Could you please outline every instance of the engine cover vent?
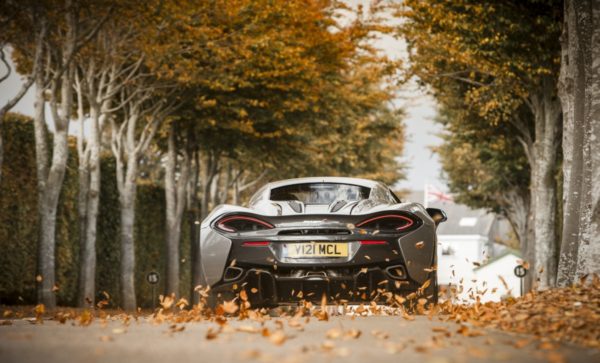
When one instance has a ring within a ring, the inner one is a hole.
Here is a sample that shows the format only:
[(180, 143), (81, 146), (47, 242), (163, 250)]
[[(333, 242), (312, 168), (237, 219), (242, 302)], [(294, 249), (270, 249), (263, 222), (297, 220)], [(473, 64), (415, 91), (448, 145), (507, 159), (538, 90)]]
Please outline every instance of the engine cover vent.
[(284, 230), (279, 232), (278, 235), (348, 235), (352, 233), (346, 229), (334, 229), (330, 228), (328, 229), (302, 229)]

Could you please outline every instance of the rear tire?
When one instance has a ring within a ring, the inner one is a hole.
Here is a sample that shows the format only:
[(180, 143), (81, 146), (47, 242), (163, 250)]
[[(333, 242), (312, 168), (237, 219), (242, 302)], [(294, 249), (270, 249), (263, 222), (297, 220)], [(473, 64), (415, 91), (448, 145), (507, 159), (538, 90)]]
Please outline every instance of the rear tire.
[(432, 304), (436, 305), (438, 302), (439, 288), (437, 280), (437, 271), (434, 271), (430, 273), (429, 278), (431, 282), (429, 286), (424, 290), (424, 294), (426, 298), (428, 298), (429, 302)]
[(207, 307), (213, 310), (214, 311), (218, 305), (217, 294), (212, 291), (209, 291), (206, 300)]

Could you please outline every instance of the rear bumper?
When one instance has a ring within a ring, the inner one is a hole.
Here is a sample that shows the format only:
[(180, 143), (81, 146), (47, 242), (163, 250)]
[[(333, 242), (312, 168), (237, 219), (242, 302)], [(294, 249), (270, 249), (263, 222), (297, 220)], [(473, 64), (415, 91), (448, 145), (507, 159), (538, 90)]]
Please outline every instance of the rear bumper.
[(233, 299), (241, 290), (245, 290), (252, 306), (269, 306), (304, 301), (321, 302), (323, 294), (329, 303), (333, 302), (354, 304), (380, 300), (383, 303), (391, 297), (389, 293), (405, 295), (417, 290), (420, 285), (408, 278), (405, 267), (401, 265), (391, 265), (386, 267), (375, 266), (369, 267), (334, 270), (289, 270), (277, 271), (260, 268), (228, 267), (222, 281), (213, 287), (213, 291), (221, 301)]

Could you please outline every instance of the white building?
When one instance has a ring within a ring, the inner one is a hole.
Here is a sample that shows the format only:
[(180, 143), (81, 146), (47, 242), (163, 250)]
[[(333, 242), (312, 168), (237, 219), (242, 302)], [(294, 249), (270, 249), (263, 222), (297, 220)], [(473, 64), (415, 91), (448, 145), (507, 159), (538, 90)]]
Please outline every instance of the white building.
[[(457, 298), (466, 302), (472, 302), (478, 295), (482, 302), (489, 301), (497, 301), (504, 297), (521, 295), (521, 279), (514, 275), (514, 269), (519, 263), (519, 253), (506, 247), (506, 243), (515, 237), (507, 220), (503, 217), (481, 209), (475, 210), (463, 205), (450, 202), (429, 202), (427, 206), (443, 209), (449, 219), (438, 227), (438, 282), (440, 286), (457, 287)], [(413, 192), (405, 199), (419, 202), (423, 202), (423, 192)]]

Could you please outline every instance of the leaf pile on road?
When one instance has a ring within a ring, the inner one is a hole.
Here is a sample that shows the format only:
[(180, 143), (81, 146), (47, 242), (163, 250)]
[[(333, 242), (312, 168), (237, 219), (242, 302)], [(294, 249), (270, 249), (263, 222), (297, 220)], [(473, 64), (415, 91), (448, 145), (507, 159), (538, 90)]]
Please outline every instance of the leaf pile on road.
[[(448, 298), (437, 305), (432, 305), (419, 293), (403, 298), (395, 296), (391, 305), (380, 305), (374, 301), (354, 306), (327, 301), (324, 295), (319, 305), (304, 300), (298, 308), (287, 311), (279, 309), (258, 309), (252, 308), (245, 290), (240, 290), (235, 299), (221, 303), (214, 309), (208, 308), (206, 302), (207, 290), (199, 290), (201, 302), (193, 306), (184, 298), (176, 300), (174, 296), (161, 296), (159, 308), (149, 314), (139, 310), (134, 314), (128, 314), (121, 311), (104, 309), (109, 303), (109, 294), (93, 308), (83, 309), (60, 309), (53, 312), (47, 312), (42, 304), (32, 309), (27, 318), (24, 311), (5, 310), (2, 318), (23, 318), (34, 324), (43, 324), (44, 319), (50, 318), (64, 324), (70, 321), (72, 325), (87, 326), (95, 322), (105, 326), (110, 321), (122, 321), (123, 327), (119, 332), (126, 332), (131, 321), (144, 321), (156, 325), (168, 324), (167, 334), (179, 333), (185, 330), (185, 323), (203, 322), (213, 324), (206, 332), (205, 340), (218, 339), (222, 334), (243, 333), (261, 336), (274, 345), (281, 345), (303, 331), (306, 325), (313, 321), (328, 321), (331, 315), (345, 315), (352, 319), (369, 316), (382, 316), (399, 317), (406, 321), (413, 321), (416, 315), (424, 315), (429, 318), (459, 324), (455, 334), (467, 337), (485, 336), (484, 328), (492, 328), (528, 335), (522, 339), (515, 339), (514, 346), (520, 348), (538, 339), (542, 348), (550, 349), (559, 342), (569, 342), (588, 347), (600, 348), (600, 278), (594, 277), (575, 286), (528, 293), (520, 298), (509, 298), (499, 302), (482, 303), (477, 295), (475, 304), (456, 304), (457, 299)], [(335, 339), (358, 339), (363, 333), (357, 329), (335, 329), (328, 330), (322, 350), (346, 354), (333, 349)], [(453, 335), (447, 328), (437, 327), (432, 330), (436, 335), (429, 346), (423, 345), (422, 350), (443, 345), (442, 339)], [(372, 335), (379, 339), (387, 339), (387, 332), (373, 331)], [(396, 352), (404, 349), (404, 345), (388, 345), (387, 350)], [(240, 326), (230, 326), (229, 320), (248, 321)], [(113, 337), (102, 337), (103, 341), (111, 341)]]
[(490, 327), (517, 333), (532, 335), (538, 338), (549, 339), (562, 342), (569, 342), (588, 347), (600, 348), (600, 280), (597, 276), (570, 287), (552, 289), (529, 293), (520, 298), (515, 299), (511, 298), (501, 302), (476, 303), (472, 305), (455, 305), (448, 301), (439, 305), (440, 313), (440, 319), (462, 323), (468, 323), (480, 327)]

